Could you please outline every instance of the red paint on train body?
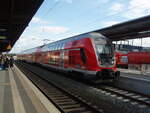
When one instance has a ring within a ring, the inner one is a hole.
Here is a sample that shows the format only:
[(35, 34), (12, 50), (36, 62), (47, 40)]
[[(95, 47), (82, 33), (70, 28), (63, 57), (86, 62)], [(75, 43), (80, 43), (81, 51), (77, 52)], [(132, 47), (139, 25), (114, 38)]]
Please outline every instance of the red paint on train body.
[(150, 52), (129, 52), (128, 55), (128, 64), (150, 64)]

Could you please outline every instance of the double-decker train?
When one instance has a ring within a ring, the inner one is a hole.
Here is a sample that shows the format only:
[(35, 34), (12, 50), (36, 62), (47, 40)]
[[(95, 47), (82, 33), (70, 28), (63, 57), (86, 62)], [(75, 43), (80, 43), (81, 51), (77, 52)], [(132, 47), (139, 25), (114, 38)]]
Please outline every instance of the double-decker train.
[(87, 33), (72, 37), (54, 42), (38, 47), (26, 50), (22, 52), (17, 55), (18, 59), (35, 62), (38, 63), (46, 65), (52, 68), (70, 73), (75, 73), (73, 72), (82, 73), (82, 75), (93, 79), (93, 78), (105, 80), (104, 79), (112, 80), (116, 79), (119, 75), (119, 71), (117, 71), (116, 65), (116, 61), (114, 48), (112, 43), (108, 38), (104, 36), (99, 33), (93, 32), (89, 33)]

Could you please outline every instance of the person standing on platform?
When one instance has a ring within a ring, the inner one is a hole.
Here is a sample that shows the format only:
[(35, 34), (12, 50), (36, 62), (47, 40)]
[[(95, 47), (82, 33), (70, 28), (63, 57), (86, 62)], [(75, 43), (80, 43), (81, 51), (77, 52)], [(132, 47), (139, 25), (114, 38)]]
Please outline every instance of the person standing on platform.
[(12, 68), (13, 68), (13, 66), (14, 60), (12, 55), (9, 61), (9, 67)]
[(4, 64), (4, 67), (5, 69), (8, 68), (9, 64), (9, 60), (7, 56), (6, 56)]
[(5, 69), (5, 65), (4, 67), (5, 61), (5, 57), (2, 55), (0, 59), (0, 67), (2, 70)]
[(1, 54), (0, 59), (0, 70), (4, 69), (3, 68), (3, 56)]

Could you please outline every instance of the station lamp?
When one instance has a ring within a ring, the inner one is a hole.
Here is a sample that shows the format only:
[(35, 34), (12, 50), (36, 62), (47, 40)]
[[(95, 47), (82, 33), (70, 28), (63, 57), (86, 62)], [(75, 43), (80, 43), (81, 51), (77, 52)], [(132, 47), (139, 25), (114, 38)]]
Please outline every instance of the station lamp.
[(11, 47), (12, 49), (10, 42), (6, 48), (7, 50), (11, 50)]

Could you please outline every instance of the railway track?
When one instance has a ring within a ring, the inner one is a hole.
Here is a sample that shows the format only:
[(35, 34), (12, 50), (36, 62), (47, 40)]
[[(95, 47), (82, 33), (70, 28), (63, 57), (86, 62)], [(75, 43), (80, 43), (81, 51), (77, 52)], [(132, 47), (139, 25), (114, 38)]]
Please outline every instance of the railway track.
[[(148, 109), (150, 113), (150, 97), (149, 96), (143, 95), (144, 94), (136, 93), (137, 92), (129, 91), (129, 90), (121, 89), (116, 87), (113, 87), (113, 86), (106, 86), (106, 85), (96, 86), (94, 85), (92, 87), (95, 88), (97, 91), (99, 91), (100, 93), (103, 93), (104, 95), (107, 95), (113, 98), (115, 97), (117, 99), (125, 103), (131, 103), (129, 105), (133, 105), (133, 106), (136, 106), (137, 108), (139, 108), (139, 109), (144, 109), (144, 110), (146, 109), (146, 110)], [(84, 105), (81, 105), (80, 102), (79, 102), (80, 108), (84, 109), (85, 111), (87, 111), (87, 113), (90, 112), (92, 113), (93, 112), (93, 113), (103, 112), (103, 110), (102, 109), (100, 109), (97, 107), (96, 106), (92, 106), (92, 104), (90, 102), (86, 102), (85, 100), (82, 100), (82, 98), (79, 97), (79, 95), (75, 95), (72, 93), (71, 92), (67, 92), (68, 93), (71, 94), (71, 97), (73, 97), (73, 98), (78, 98), (77, 100), (79, 101), (82, 101), (82, 103), (84, 103)], [(60, 97), (58, 100), (60, 99), (62, 99), (62, 100), (58, 101), (58, 102), (64, 102), (65, 100), (63, 100), (63, 99), (65, 99), (66, 96), (64, 97), (60, 95), (62, 95), (61, 92), (58, 93), (58, 97)], [(46, 91), (44, 91), (44, 86), (43, 89), (40, 90), (43, 90), (45, 93), (48, 90), (51, 88), (52, 89), (51, 87), (47, 87), (47, 85), (45, 85), (45, 87), (46, 89), (45, 89)], [(55, 90), (52, 90), (51, 94), (55, 95), (55, 94), (57, 95), (55, 92)], [(132, 112), (132, 113), (149, 113), (144, 111), (144, 112)], [(59, 105), (59, 103), (57, 104), (57, 102), (55, 102), (55, 100), (51, 100), (54, 101), (54, 103), (56, 103), (56, 106), (58, 106)], [(70, 113), (81, 113), (76, 111), (75, 112), (70, 112)], [(77, 105), (69, 104), (73, 106), (78, 106), (78, 104)], [(66, 98), (67, 100), (72, 100), (70, 98)], [(87, 103), (88, 107), (85, 107), (85, 109), (84, 109), (84, 106), (86, 106)], [(65, 108), (65, 107), (61, 107), (59, 109)], [(57, 96), (56, 97), (50, 97), (55, 99)], [(94, 112), (92, 111), (93, 109), (95, 110), (96, 109), (96, 111), (94, 111)], [(23, 64), (26, 65), (28, 67), (29, 65)], [(36, 84), (40, 84), (40, 82)], [(24, 68), (26, 67), (24, 66)], [(49, 96), (48, 98), (50, 98)], [(68, 104), (67, 106), (69, 106)], [(38, 80), (35, 80), (38, 81)], [(66, 90), (65, 93), (66, 93)], [(87, 108), (90, 108), (90, 109)], [(92, 109), (92, 110), (89, 110)], [(83, 112), (84, 113), (84, 111)], [(33, 72), (34, 73), (34, 72)], [(90, 84), (91, 85), (91, 84)], [(59, 89), (59, 88), (58, 89)], [(61, 89), (60, 89), (61, 90)], [(57, 99), (56, 99), (57, 100)], [(73, 100), (74, 101), (74, 100)], [(89, 103), (89, 104), (88, 104)], [(67, 108), (67, 107), (66, 107)], [(73, 110), (73, 109), (72, 109)], [(85, 113), (86, 113), (86, 112)]]
[(103, 112), (100, 108), (99, 110), (96, 106), (92, 106), (89, 102), (88, 104), (85, 100), (83, 100), (79, 97), (70, 92), (66, 92), (66, 91), (53, 84), (46, 81), (41, 78), (35, 73), (26, 67), (29, 67), (25, 64), (21, 65), (23, 64), (17, 64), (17, 65), (26, 76), (39, 88), (52, 103), (63, 113), (103, 113)]
[(119, 99), (121, 99), (125, 102), (129, 102), (133, 105), (136, 105), (142, 108), (147, 107), (149, 107), (150, 109), (150, 97), (142, 94), (131, 91), (130, 91), (123, 89), (118, 88), (110, 86), (106, 86), (102, 87), (99, 87), (98, 89), (103, 91), (104, 93), (109, 94), (115, 96)]

